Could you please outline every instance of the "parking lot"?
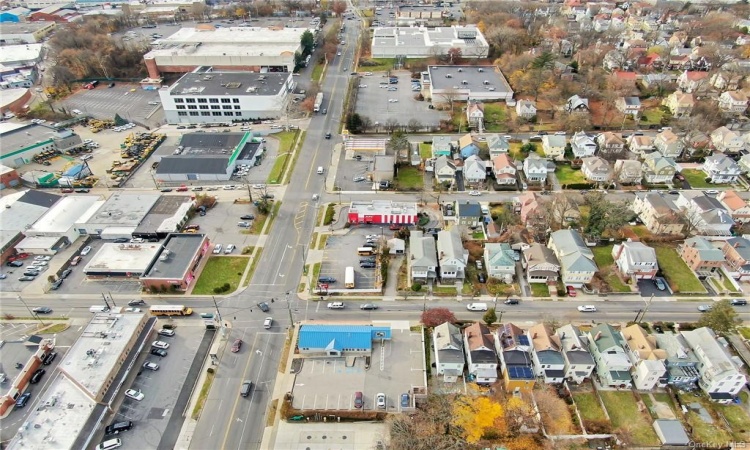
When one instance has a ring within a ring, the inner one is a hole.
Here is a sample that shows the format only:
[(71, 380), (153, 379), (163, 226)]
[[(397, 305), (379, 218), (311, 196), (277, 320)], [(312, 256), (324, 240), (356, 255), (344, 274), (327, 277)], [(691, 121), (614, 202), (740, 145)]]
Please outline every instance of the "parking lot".
[[(138, 374), (130, 385), (122, 388), (140, 390), (145, 396), (143, 400), (139, 401), (124, 397), (117, 414), (106, 424), (124, 421), (134, 421), (134, 428), (119, 435), (123, 442), (122, 449), (158, 448), (162, 441), (179, 432), (179, 426), (175, 433), (166, 429), (174, 414), (180, 415), (182, 410), (176, 408), (178, 398), (186, 387), (183, 386), (199, 349), (203, 342), (206, 331), (201, 320), (190, 321), (180, 320), (174, 336), (170, 337), (153, 334), (146, 344), (142, 353), (137, 360)], [(169, 356), (161, 357), (149, 354), (151, 348), (150, 343), (156, 340), (167, 342), (170, 346), (167, 350)], [(159, 367), (157, 371), (141, 368), (146, 361), (157, 363)], [(157, 331), (168, 321), (160, 320), (155, 327)]]
[[(244, 233), (248, 230), (237, 226), (241, 216), (247, 214), (258, 215), (257, 208), (251, 204), (235, 204), (228, 202), (218, 202), (214, 207), (208, 210), (205, 216), (197, 215), (188, 223), (201, 226), (199, 232), (207, 235), (213, 244), (222, 244), (225, 249), (228, 244), (234, 244), (236, 248), (233, 253), (234, 256), (241, 254), (242, 249), (247, 246), (255, 246), (258, 240), (258, 236)], [(238, 196), (243, 194), (247, 196), (247, 191), (239, 191)]]
[[(448, 114), (428, 108), (429, 102), (425, 101), (417, 101), (414, 97), (420, 93), (412, 91), (410, 73), (406, 71), (393, 72), (398, 75), (399, 84), (388, 84), (388, 78), (385, 74), (377, 72), (370, 76), (359, 77), (359, 86), (367, 86), (358, 88), (356, 112), (363, 116), (367, 116), (373, 124), (382, 128), (389, 119), (394, 120), (401, 125), (406, 126), (411, 118), (416, 118), (423, 126), (438, 126), (441, 119), (446, 119)], [(360, 72), (366, 71), (366, 67), (361, 67)], [(397, 88), (389, 92), (389, 88)]]
[(359, 154), (360, 161), (353, 158), (356, 156), (352, 151), (345, 151), (345, 157), (339, 159), (339, 166), (336, 172), (336, 179), (335, 184), (341, 191), (364, 191), (371, 190), (373, 184), (366, 179), (367, 173), (373, 169), (374, 159), (372, 154)]
[(116, 114), (128, 121), (147, 126), (152, 128), (164, 123), (164, 117), (160, 105), (149, 105), (149, 102), (159, 101), (159, 96), (156, 90), (142, 90), (139, 85), (116, 82), (115, 86), (109, 89), (106, 83), (100, 83), (95, 89), (89, 90), (82, 89), (59, 103), (68, 111), (76, 109), (87, 115), (100, 119), (113, 119)]
[(369, 369), (365, 367), (365, 357), (357, 357), (352, 365), (347, 365), (346, 358), (326, 358), (304, 359), (293, 388), (293, 408), (308, 410), (354, 410), (354, 392), (363, 391), (364, 398), (363, 411), (376, 409), (375, 398), (378, 393), (386, 393), (387, 412), (401, 411), (400, 398), (402, 393), (410, 392), (413, 386), (424, 386), (424, 368), (422, 338), (420, 333), (410, 332), (408, 321), (375, 323), (379, 326), (392, 326), (392, 340), (373, 343)]
[(378, 290), (376, 284), (378, 268), (360, 268), (360, 259), (367, 257), (358, 255), (357, 249), (365, 244), (367, 235), (381, 235), (381, 228), (374, 227), (359, 227), (352, 229), (345, 235), (331, 235), (327, 240), (321, 265), (319, 277), (331, 277), (337, 279), (336, 283), (329, 285), (329, 292), (348, 292), (344, 284), (346, 266), (354, 267), (355, 277), (355, 287), (356, 291), (367, 290)]

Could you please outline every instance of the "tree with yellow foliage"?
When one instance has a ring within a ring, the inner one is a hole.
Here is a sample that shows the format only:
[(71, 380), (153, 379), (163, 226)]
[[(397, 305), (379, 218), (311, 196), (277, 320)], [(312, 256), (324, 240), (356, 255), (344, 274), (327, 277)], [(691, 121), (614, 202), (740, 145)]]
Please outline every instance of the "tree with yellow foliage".
[(473, 444), (478, 442), (487, 431), (499, 425), (502, 426), (503, 408), (500, 404), (487, 397), (468, 397), (464, 396), (457, 399), (453, 407), (453, 425), (461, 429), (461, 434), (468, 443)]

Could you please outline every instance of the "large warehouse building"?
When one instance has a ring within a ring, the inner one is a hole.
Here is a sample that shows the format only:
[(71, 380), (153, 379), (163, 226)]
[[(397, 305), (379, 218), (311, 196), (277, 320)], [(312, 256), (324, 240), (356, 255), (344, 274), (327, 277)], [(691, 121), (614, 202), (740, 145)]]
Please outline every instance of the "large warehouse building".
[(82, 146), (83, 142), (80, 136), (68, 129), (58, 130), (39, 124), (5, 122), (0, 124), (0, 141), (2, 141), (2, 152), (0, 152), (0, 163), (8, 167), (17, 168), (32, 161), (34, 156), (44, 151), (54, 150), (64, 152), (73, 148)]
[(303, 33), (307, 28), (238, 27), (216, 28), (208, 23), (191, 28), (183, 28), (173, 35), (161, 40), (160, 44), (145, 55), (144, 59), (150, 79), (160, 79), (162, 73), (180, 73), (191, 72), (201, 66), (211, 66), (217, 69), (262, 72), (292, 72), (295, 65), (295, 52), (302, 52), (300, 40)]
[(422, 84), (422, 94), (427, 100), (431, 100), (433, 104), (446, 103), (453, 101), (507, 101), (513, 99), (514, 93), (501, 71), (494, 66), (470, 66), (429, 66), (427, 72), (422, 72), (421, 78)]
[(162, 157), (157, 168), (155, 178), (158, 183), (221, 181), (226, 181), (230, 179), (236, 166), (243, 164), (253, 167), (259, 160), (263, 151), (259, 137), (254, 139), (252, 133), (246, 132), (231, 132), (229, 133), (191, 133), (183, 135), (177, 148), (176, 154)]
[(373, 58), (393, 58), (402, 56), (408, 58), (424, 58), (439, 55), (446, 55), (451, 48), (457, 48), (461, 50), (463, 58), (487, 58), (489, 50), (489, 45), (479, 29), (473, 26), (452, 26), (431, 28), (419, 27), (393, 27), (375, 28), (371, 48)]
[(289, 94), (294, 90), (292, 72), (270, 73), (227, 72), (214, 71), (209, 68), (202, 67), (186, 75), (170, 87), (160, 89), (159, 94), (167, 123), (176, 124), (188, 124), (229, 122), (237, 120), (248, 120), (276, 118), (280, 117), (287, 103)]

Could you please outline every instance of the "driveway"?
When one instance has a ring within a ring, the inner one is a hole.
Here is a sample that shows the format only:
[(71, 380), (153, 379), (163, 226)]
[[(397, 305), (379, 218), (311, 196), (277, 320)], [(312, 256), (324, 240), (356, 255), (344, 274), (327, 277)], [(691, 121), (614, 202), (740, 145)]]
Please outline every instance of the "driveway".
[(659, 297), (668, 297), (672, 296), (669, 286), (665, 279), (661, 278), (667, 288), (662, 291), (657, 288), (654, 280), (638, 280), (638, 286), (639, 290), (642, 297), (648, 297), (652, 296)]

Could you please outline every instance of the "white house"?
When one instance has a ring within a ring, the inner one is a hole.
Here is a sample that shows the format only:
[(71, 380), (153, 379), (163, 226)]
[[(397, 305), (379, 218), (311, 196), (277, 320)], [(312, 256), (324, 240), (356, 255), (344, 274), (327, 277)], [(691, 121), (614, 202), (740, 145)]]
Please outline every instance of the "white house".
[(644, 178), (647, 183), (668, 183), (672, 181), (676, 173), (680, 172), (682, 169), (673, 159), (664, 157), (658, 152), (654, 152), (644, 156), (644, 160), (642, 166), (642, 170)]
[(624, 348), (624, 340), (620, 333), (615, 330), (611, 325), (605, 323), (594, 326), (587, 334), (590, 350), (596, 365), (599, 382), (605, 386), (616, 387), (630, 388), (632, 384), (632, 379), (630, 373), (632, 364)]
[(719, 107), (724, 113), (737, 115), (739, 114), (743, 114), (747, 108), (748, 98), (742, 91), (725, 91), (719, 97)]
[(568, 324), (557, 329), (555, 333), (559, 338), (564, 361), (564, 379), (580, 384), (586, 379), (590, 377), (595, 366), (594, 360), (588, 349), (588, 345), (583, 337), (583, 333), (574, 325)]
[(554, 333), (551, 326), (546, 323), (538, 323), (528, 329), (527, 333), (528, 339), (531, 344), (531, 352), (534, 369), (536, 376), (544, 379), (544, 383), (553, 384), (562, 383), (565, 378), (565, 360), (562, 353), (561, 345), (559, 336)]
[(636, 323), (623, 329), (621, 333), (625, 342), (624, 347), (632, 364), (631, 375), (635, 388), (644, 391), (649, 391), (654, 388), (657, 384), (664, 386), (667, 380), (666, 373), (665, 361), (667, 357), (667, 352), (657, 346), (656, 338), (648, 333)]
[(464, 162), (463, 173), (465, 182), (472, 185), (478, 185), (484, 182), (487, 174), (486, 163), (477, 156), (473, 155), (467, 158)]
[(722, 403), (731, 403), (733, 399), (742, 389), (746, 382), (746, 377), (740, 371), (724, 347), (720, 345), (714, 332), (709, 328), (703, 327), (695, 330), (680, 332), (687, 344), (693, 351), (699, 362), (698, 367), (700, 378), (698, 384), (701, 389), (714, 401)]
[(530, 182), (537, 182), (543, 184), (546, 182), (548, 171), (547, 166), (548, 160), (529, 156), (523, 162), (523, 169), (526, 180)]
[(591, 157), (583, 158), (582, 172), (588, 180), (600, 183), (607, 182), (611, 179), (612, 173), (612, 169), (607, 161), (597, 156), (593, 156)]
[(410, 233), (409, 244), (409, 262), (411, 282), (431, 283), (436, 279), (438, 265), (435, 240), (431, 235), (426, 237), (424, 236), (422, 231), (414, 230)]
[(710, 183), (735, 183), (741, 174), (741, 170), (739, 166), (736, 162), (725, 155), (721, 154), (715, 154), (706, 158), (703, 165), (702, 170), (710, 180)]
[(469, 103), (466, 109), (467, 121), (470, 127), (474, 128), (477, 132), (482, 133), (484, 129), (484, 106), (482, 103), (478, 103)]
[(537, 109), (534, 101), (527, 100), (519, 100), (516, 104), (516, 112), (517, 116), (526, 119), (530, 119), (537, 115)]
[(460, 329), (451, 323), (446, 322), (435, 327), (432, 336), (435, 365), (438, 375), (443, 375), (443, 382), (455, 382), (462, 376), (465, 364), (465, 359), (463, 345), (463, 341)]
[(647, 153), (652, 151), (655, 149), (654, 142), (654, 138), (647, 136), (643, 136), (631, 135), (627, 140), (628, 148), (629, 146), (630, 151), (639, 155), (643, 156)]
[(487, 271), (489, 277), (499, 279), (508, 284), (512, 283), (515, 273), (515, 261), (513, 257), (514, 252), (511, 248), (510, 244), (506, 243), (486, 243), (484, 251), (484, 259)]
[(447, 156), (442, 155), (437, 157), (434, 164), (434, 174), (436, 182), (440, 184), (445, 183), (452, 187), (455, 182), (456, 167), (454, 162)]
[(740, 135), (724, 126), (722, 126), (713, 131), (710, 135), (711, 143), (716, 150), (726, 153), (737, 153), (744, 147), (744, 141)]
[(578, 131), (571, 137), (571, 146), (573, 154), (575, 158), (583, 158), (593, 156), (597, 149), (597, 145), (593, 138), (582, 131)]
[(655, 147), (664, 157), (673, 158), (678, 158), (681, 154), (684, 148), (684, 144), (678, 136), (670, 130), (664, 130), (656, 135), (654, 142)]
[(440, 278), (443, 282), (462, 281), (465, 277), (465, 269), (468, 262), (468, 251), (464, 249), (458, 228), (455, 227), (450, 230), (443, 230), (438, 232), (437, 247)]
[(636, 280), (643, 279), (653, 279), (658, 271), (658, 266), (655, 249), (647, 246), (641, 242), (626, 241), (621, 244), (614, 245), (612, 251), (612, 256), (617, 267), (621, 274)]
[(464, 329), (464, 349), (466, 356), (467, 367), (469, 375), (473, 376), (476, 383), (489, 384), (494, 383), (497, 379), (498, 358), (495, 348), (495, 341), (494, 337), (488, 328), (483, 324), (479, 322), (475, 322)]
[(508, 154), (501, 154), (492, 159), (493, 167), (493, 171), (496, 181), (499, 185), (515, 185), (517, 180), (516, 173), (516, 168), (514, 162)]
[(682, 190), (674, 203), (685, 211), (685, 217), (687, 217), (697, 234), (719, 236), (730, 236), (734, 222), (729, 213), (717, 198), (707, 195), (701, 191), (688, 191)]
[(615, 176), (615, 181), (624, 184), (635, 184), (640, 183), (643, 177), (642, 168), (642, 163), (636, 160), (624, 159), (618, 159), (615, 163), (613, 173)]
[(488, 134), (486, 142), (490, 152), (490, 158), (493, 158), (501, 154), (508, 153), (510, 149), (510, 145), (509, 141), (505, 136), (497, 134)]

